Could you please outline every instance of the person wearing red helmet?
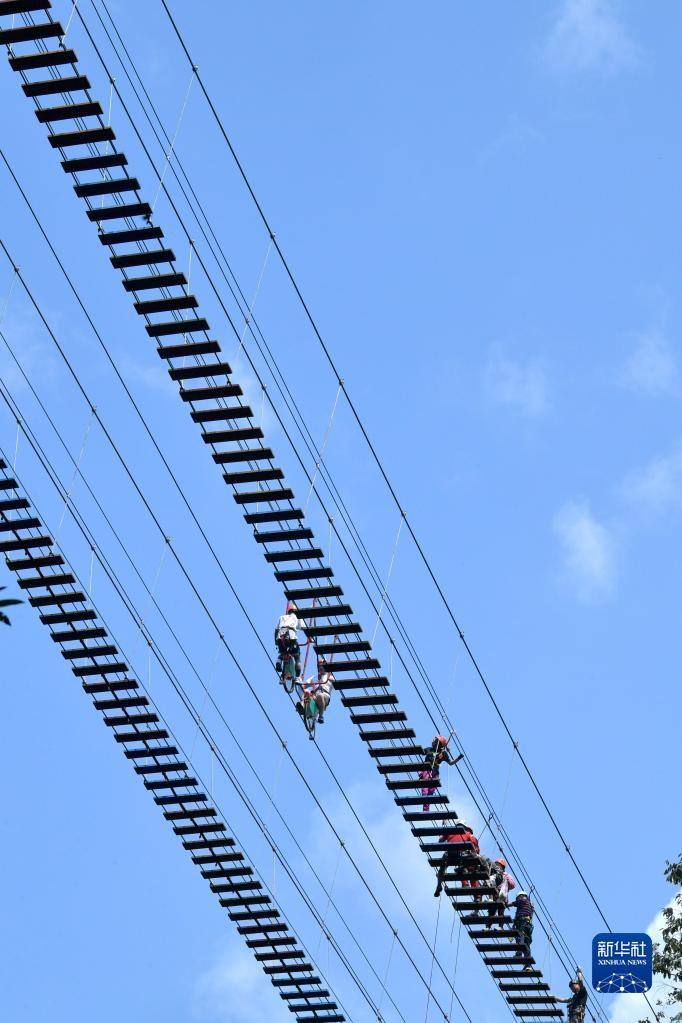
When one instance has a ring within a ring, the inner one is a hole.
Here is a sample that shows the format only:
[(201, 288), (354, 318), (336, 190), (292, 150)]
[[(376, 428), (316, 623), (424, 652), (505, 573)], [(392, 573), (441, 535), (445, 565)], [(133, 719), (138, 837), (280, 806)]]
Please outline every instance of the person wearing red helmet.
[[(460, 872), (465, 872), (480, 865), (480, 850), (478, 840), (473, 833), (471, 826), (466, 821), (458, 821), (461, 830), (454, 832), (445, 832), (439, 837), (439, 842), (446, 843), (446, 847), (438, 869), (437, 880), (437, 886), (433, 896), (439, 897), (441, 893), (447, 868), (452, 865), (456, 866)], [(468, 881), (463, 882), (468, 885)]]
[(296, 678), (300, 678), (301, 670), (301, 657), (298, 633), (302, 626), (298, 616), (298, 610), (296, 604), (289, 600), (285, 614), (279, 616), (275, 629), (274, 636), (279, 656), (275, 667), (280, 674), (282, 670), (282, 659), (292, 656), (295, 660), (296, 670)]

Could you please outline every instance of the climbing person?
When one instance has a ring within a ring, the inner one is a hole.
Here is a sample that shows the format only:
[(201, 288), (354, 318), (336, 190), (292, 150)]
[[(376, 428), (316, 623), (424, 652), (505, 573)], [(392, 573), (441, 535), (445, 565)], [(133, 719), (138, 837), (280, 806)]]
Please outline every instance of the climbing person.
[(300, 646), (298, 640), (298, 632), (302, 626), (298, 616), (298, 610), (296, 604), (289, 600), (285, 614), (279, 616), (275, 629), (274, 636), (279, 655), (276, 664), (276, 669), (281, 676), (283, 669), (283, 662), (291, 657), (294, 657), (296, 677), (298, 679), (301, 673), (301, 661)]
[[(462, 831), (452, 832), (444, 832), (439, 839), (439, 843), (446, 843), (446, 848), (438, 868), (437, 879), (437, 886), (433, 896), (440, 897), (448, 866), (455, 866), (460, 874), (480, 866), (480, 850), (478, 841), (470, 825), (463, 821), (459, 821)], [(464, 880), (464, 885), (468, 886), (469, 882)]]
[[(524, 891), (520, 891), (512, 904), (516, 910), (514, 921), (514, 927), (516, 934), (516, 942), (520, 946), (514, 958), (529, 957), (532, 942), (534, 909), (528, 894)], [(524, 971), (530, 971), (532, 967), (528, 964), (524, 967)]]
[(506, 870), (507, 864), (503, 858), (499, 858), (491, 863), (490, 876), (491, 886), (495, 888), (489, 911), (489, 929), (498, 926), (503, 926), (505, 909), (508, 904), (509, 891), (516, 887), (516, 883), (512, 877)]
[[(419, 774), (419, 778), (425, 783), (422, 789), (422, 796), (429, 797), (433, 795), (440, 784), (440, 777), (439, 773), (440, 765), (444, 762), (451, 766), (455, 765), (462, 755), (454, 759), (448, 749), (448, 739), (440, 735), (434, 737), (431, 745), (426, 752), (424, 764)], [(428, 812), (430, 808), (430, 803), (426, 801), (423, 805), (423, 811)]]
[(555, 1002), (567, 1003), (567, 1011), (568, 1023), (584, 1023), (586, 1011), (587, 996), (587, 992), (581, 968), (577, 966), (576, 977), (568, 984), (573, 994), (569, 997), (555, 997)]
[[(324, 714), (329, 704), (334, 685), (334, 678), (324, 658), (318, 658), (317, 676), (311, 676), (304, 684), (304, 688), (310, 692), (314, 698), (318, 716), (316, 721), (320, 724), (324, 723)], [(296, 708), (299, 714), (303, 715), (304, 708), (302, 698), (296, 702)]]

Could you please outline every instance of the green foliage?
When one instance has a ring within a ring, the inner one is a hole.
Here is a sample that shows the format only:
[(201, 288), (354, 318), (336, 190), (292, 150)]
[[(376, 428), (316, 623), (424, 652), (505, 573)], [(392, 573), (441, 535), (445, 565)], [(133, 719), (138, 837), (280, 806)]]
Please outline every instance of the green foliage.
[[(668, 990), (664, 998), (659, 998), (656, 1003), (656, 1019), (668, 1023), (682, 1023), (682, 890), (678, 890), (672, 905), (663, 910), (664, 924), (662, 931), (662, 941), (654, 943), (653, 967), (655, 975), (663, 980)], [(682, 854), (676, 862), (666, 862), (665, 875), (667, 881), (678, 889), (682, 889)]]
[[(11, 606), (21, 604), (22, 600), (5, 598), (0, 600), (0, 623), (10, 625), (11, 623), (9, 618), (2, 609)], [(0, 592), (6, 588), (4, 587), (0, 587)]]

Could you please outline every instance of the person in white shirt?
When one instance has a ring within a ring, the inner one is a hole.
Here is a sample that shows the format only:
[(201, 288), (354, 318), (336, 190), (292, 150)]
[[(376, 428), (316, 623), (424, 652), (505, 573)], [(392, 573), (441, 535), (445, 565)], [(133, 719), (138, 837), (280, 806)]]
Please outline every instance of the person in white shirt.
[[(324, 714), (330, 702), (334, 684), (334, 677), (324, 659), (320, 657), (317, 668), (317, 677), (312, 676), (305, 682), (305, 688), (312, 691), (316, 704), (318, 716), (317, 720), (319, 724), (324, 723)], [(299, 713), (303, 714), (303, 703), (299, 700), (296, 707)]]
[(282, 673), (282, 659), (294, 656), (296, 669), (296, 678), (300, 678), (301, 670), (301, 656), (298, 638), (298, 632), (301, 628), (301, 622), (298, 617), (298, 610), (295, 602), (291, 601), (287, 604), (286, 613), (279, 617), (275, 629), (274, 636), (279, 655), (276, 665), (278, 673)]

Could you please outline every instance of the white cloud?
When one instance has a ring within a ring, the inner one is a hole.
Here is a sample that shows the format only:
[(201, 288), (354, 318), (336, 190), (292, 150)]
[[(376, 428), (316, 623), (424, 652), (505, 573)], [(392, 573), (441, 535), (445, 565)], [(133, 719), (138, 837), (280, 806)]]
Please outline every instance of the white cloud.
[(488, 394), (493, 400), (516, 409), (525, 417), (536, 418), (547, 414), (550, 408), (549, 387), (545, 370), (537, 360), (523, 366), (494, 353), (489, 361), (486, 373), (486, 383)]
[[(643, 995), (635, 994), (622, 994), (615, 997), (610, 1007), (609, 1023), (633, 1023), (634, 1020), (651, 1019), (651, 1012)], [(665, 1001), (670, 986), (661, 980), (655, 978), (648, 997), (653, 1006), (658, 999)], [(660, 942), (664, 921), (663, 910), (656, 915), (646, 931), (654, 942)], [(668, 904), (671, 908), (675, 902), (675, 895)], [(670, 1019), (670, 1013), (665, 1013), (665, 1019)]]
[(567, 502), (555, 516), (553, 526), (562, 548), (565, 580), (574, 588), (579, 599), (588, 602), (608, 596), (613, 592), (616, 577), (615, 542), (611, 531), (593, 515), (586, 500)]
[(271, 1023), (289, 1023), (289, 1014), (251, 953), (231, 938), (227, 947), (220, 952), (216, 961), (198, 979), (194, 995), (193, 1014), (196, 1019), (213, 1023), (261, 1023), (265, 1018)]
[(669, 394), (677, 397), (682, 396), (682, 381), (675, 354), (666, 337), (657, 329), (652, 329), (638, 337), (633, 351), (619, 374), (619, 381), (621, 385), (633, 391), (648, 394)]
[(558, 8), (555, 22), (545, 46), (545, 58), (548, 65), (553, 71), (599, 71), (611, 74), (634, 67), (638, 63), (640, 52), (618, 17), (615, 0), (564, 0)]
[(659, 456), (642, 469), (634, 471), (627, 476), (621, 488), (622, 495), (635, 511), (651, 515), (660, 515), (682, 505), (682, 445), (678, 445), (671, 453), (665, 456)]

